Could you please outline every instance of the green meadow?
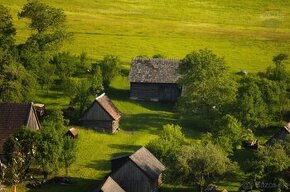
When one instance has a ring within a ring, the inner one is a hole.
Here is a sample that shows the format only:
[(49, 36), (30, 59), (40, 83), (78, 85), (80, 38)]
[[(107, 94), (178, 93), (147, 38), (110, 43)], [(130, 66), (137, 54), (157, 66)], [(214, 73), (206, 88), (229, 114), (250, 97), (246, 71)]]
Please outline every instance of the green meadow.
[[(63, 49), (74, 53), (87, 52), (92, 59), (98, 59), (107, 54), (118, 55), (125, 64), (129, 64), (132, 57), (139, 55), (151, 56), (159, 52), (169, 58), (182, 58), (191, 51), (203, 48), (211, 49), (219, 55), (223, 56), (233, 71), (244, 69), (253, 72), (264, 69), (271, 64), (272, 55), (282, 52), (289, 52), (290, 44), (290, 2), (281, 0), (257, 0), (253, 1), (209, 0), (200, 1), (174, 0), (90, 0), (85, 1), (79, 0), (62, 1), (58, 0), (43, 0), (43, 2), (65, 10), (68, 20), (68, 31), (74, 33), (74, 37)], [(1, 4), (8, 6), (15, 17), (15, 24), (18, 30), (17, 38), (19, 42), (24, 41), (30, 32), (27, 28), (27, 21), (18, 19), (17, 14), (26, 0), (0, 0)]]
[[(272, 56), (281, 52), (290, 53), (290, 1), (280, 0), (246, 0), (242, 1), (222, 0), (191, 0), (85, 0), (42, 0), (46, 3), (64, 9), (68, 22), (67, 29), (74, 34), (73, 39), (64, 45), (63, 50), (78, 54), (85, 51), (93, 61), (101, 58), (105, 55), (110, 54), (119, 56), (125, 68), (129, 69), (130, 62), (133, 57), (139, 55), (145, 55), (150, 56), (159, 53), (169, 58), (182, 58), (191, 51), (203, 48), (211, 49), (217, 54), (224, 57), (233, 72), (243, 69), (254, 72), (263, 70), (272, 63)], [(180, 124), (184, 129), (184, 133), (188, 139), (199, 139), (203, 133), (197, 122), (178, 116), (175, 112), (175, 104), (129, 101), (129, 83), (126, 76), (118, 76), (112, 83), (107, 93), (122, 113), (121, 130), (116, 134), (97, 133), (93, 131), (81, 128), (78, 144), (77, 162), (69, 169), (69, 174), (76, 183), (69, 186), (47, 185), (39, 189), (28, 189), (23, 185), (19, 186), (18, 191), (23, 192), (70, 192), (93, 191), (109, 172), (110, 168), (110, 159), (115, 156), (133, 151), (157, 137), (164, 124), (173, 123)], [(17, 29), (17, 42), (23, 42), (31, 32), (27, 27), (28, 21), (18, 19), (17, 14), (26, 2), (25, 0), (0, 0), (0, 4), (8, 6), (14, 18), (14, 23)], [(49, 108), (65, 108), (69, 103), (69, 99), (64, 96), (63, 92), (54, 90), (42, 91), (38, 93), (37, 101), (45, 103)], [(241, 184), (239, 182), (246, 176), (241, 172), (239, 178), (234, 181), (226, 180), (219, 183), (220, 189), (226, 188), (230, 191), (237, 191)], [(185, 186), (176, 186), (164, 185), (164, 191), (192, 191), (192, 189)], [(250, 155), (241, 150), (239, 159), (242, 163), (244, 157)], [(64, 176), (64, 170), (57, 175)]]

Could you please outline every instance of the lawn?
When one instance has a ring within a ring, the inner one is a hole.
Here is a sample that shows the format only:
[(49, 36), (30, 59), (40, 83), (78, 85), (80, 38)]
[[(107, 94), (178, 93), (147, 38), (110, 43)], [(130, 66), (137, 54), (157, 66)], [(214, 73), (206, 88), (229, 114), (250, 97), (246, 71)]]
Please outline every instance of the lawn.
[[(182, 58), (191, 51), (203, 48), (208, 48), (224, 58), (233, 71), (244, 69), (253, 72), (264, 69), (271, 64), (272, 55), (282, 52), (288, 52), (290, 47), (290, 1), (271, 0), (265, 1), (260, 0), (256, 1), (206, 0), (202, 1), (196, 0), (192, 1), (182, 0), (160, 0), (156, 1), (150, 0), (135, 1), (129, 0), (88, 0), (84, 2), (80, 0), (63, 1), (57, 0), (42, 0), (54, 6), (64, 9), (68, 19), (68, 30), (74, 33), (74, 39), (63, 48), (76, 54), (85, 51), (94, 60), (108, 54), (118, 55), (123, 62), (128, 65), (133, 56), (146, 55), (151, 56), (159, 52), (169, 58)], [(0, 0), (0, 4), (8, 5), (15, 18), (15, 24), (18, 30), (17, 37), (18, 42), (24, 41), (30, 33), (26, 26), (27, 20), (18, 20), (17, 13), (26, 1), (22, 0)]]

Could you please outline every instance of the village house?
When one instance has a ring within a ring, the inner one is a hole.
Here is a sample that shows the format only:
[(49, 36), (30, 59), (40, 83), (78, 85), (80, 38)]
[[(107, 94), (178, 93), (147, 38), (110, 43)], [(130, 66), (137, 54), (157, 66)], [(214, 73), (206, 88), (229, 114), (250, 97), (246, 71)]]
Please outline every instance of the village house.
[(121, 118), (121, 114), (119, 110), (117, 108), (105, 94), (106, 93), (103, 93), (95, 99), (95, 100), (91, 105), (84, 113), (81, 118), (81, 124), (85, 127), (91, 128), (96, 130), (111, 133), (115, 133), (118, 129), (119, 131), (119, 123)]
[(35, 130), (37, 130), (41, 128), (41, 126), (38, 119), (36, 111), (32, 105), (33, 104), (15, 103), (0, 103), (0, 154), (3, 154), (3, 146), (7, 139), (19, 130), (22, 126)]
[(284, 141), (289, 134), (290, 136), (290, 121), (287, 125), (282, 128), (273, 136), (266, 142), (267, 145), (271, 145), (275, 143), (275, 141)]
[(130, 99), (135, 100), (165, 101), (177, 101), (181, 94), (181, 87), (178, 86), (177, 82), (179, 77), (178, 72), (179, 60), (173, 59), (149, 58), (134, 58), (132, 61), (130, 75), (129, 73), (130, 89)]
[(119, 186), (127, 192), (155, 192), (158, 188), (162, 182), (162, 173), (165, 169), (165, 166), (149, 151), (148, 151), (144, 146), (131, 155), (127, 155), (115, 158), (111, 160), (111, 167), (112, 169), (111, 178), (119, 184)]

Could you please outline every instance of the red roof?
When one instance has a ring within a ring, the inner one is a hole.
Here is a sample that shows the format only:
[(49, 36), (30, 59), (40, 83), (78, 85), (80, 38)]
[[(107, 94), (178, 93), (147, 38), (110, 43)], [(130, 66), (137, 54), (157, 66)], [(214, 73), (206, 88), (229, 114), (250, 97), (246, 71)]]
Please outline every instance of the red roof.
[(103, 94), (96, 98), (96, 100), (110, 116), (115, 120), (117, 120), (121, 118), (121, 114), (120, 112), (107, 96), (106, 96), (104, 92)]

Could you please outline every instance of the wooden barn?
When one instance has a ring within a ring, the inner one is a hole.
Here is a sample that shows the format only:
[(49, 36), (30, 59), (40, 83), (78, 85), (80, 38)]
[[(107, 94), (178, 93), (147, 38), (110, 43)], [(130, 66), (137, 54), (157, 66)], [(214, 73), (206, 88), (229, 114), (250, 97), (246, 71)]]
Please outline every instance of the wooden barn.
[(132, 61), (130, 75), (129, 73), (130, 89), (130, 99), (135, 100), (165, 101), (177, 101), (181, 94), (181, 88), (177, 84), (178, 79), (179, 77), (178, 72), (179, 60), (173, 59), (149, 58), (134, 58)]
[(72, 127), (72, 128), (69, 129), (65, 134), (65, 136), (68, 136), (74, 139), (78, 137), (78, 133), (79, 134), (77, 129)]
[(165, 166), (149, 151), (144, 147), (142, 147), (130, 156), (123, 156), (115, 158), (111, 160), (112, 173), (111, 175), (112, 179), (118, 183), (126, 192), (153, 192), (157, 191), (158, 187), (162, 182), (162, 173), (165, 169)]
[(124, 190), (109, 176), (101, 186), (102, 187), (98, 188), (96, 192), (125, 192), (125, 190)]
[(3, 146), (6, 141), (9, 137), (15, 133), (23, 126), (27, 127), (34, 130), (37, 130), (41, 128), (36, 112), (36, 111), (32, 105), (33, 104), (13, 103), (0, 103), (0, 154), (3, 154)]
[(275, 141), (284, 141), (289, 134), (290, 136), (290, 121), (287, 125), (282, 128), (273, 136), (266, 142), (267, 145), (271, 145), (275, 143)]
[(121, 118), (121, 114), (119, 110), (117, 108), (105, 94), (104, 92), (103, 94), (96, 98), (94, 102), (91, 105), (84, 113), (80, 120), (81, 120), (81, 124), (85, 127), (92, 128), (98, 131), (100, 131), (112, 133), (116, 132), (119, 128), (119, 123)]

